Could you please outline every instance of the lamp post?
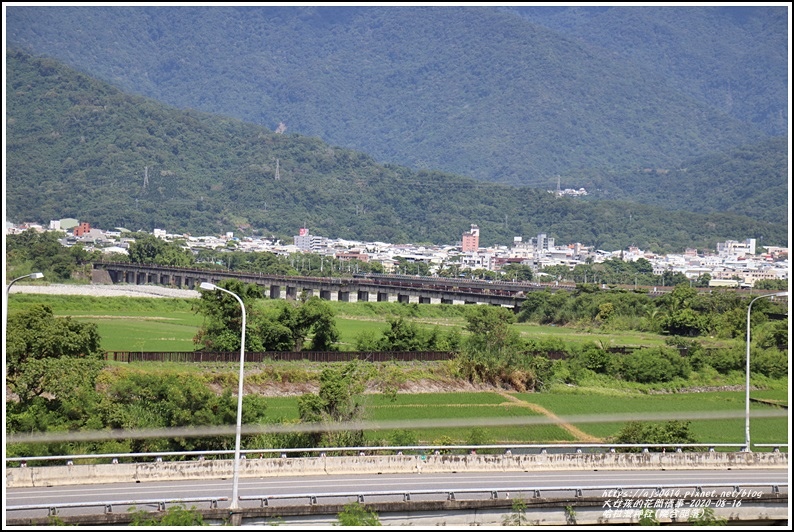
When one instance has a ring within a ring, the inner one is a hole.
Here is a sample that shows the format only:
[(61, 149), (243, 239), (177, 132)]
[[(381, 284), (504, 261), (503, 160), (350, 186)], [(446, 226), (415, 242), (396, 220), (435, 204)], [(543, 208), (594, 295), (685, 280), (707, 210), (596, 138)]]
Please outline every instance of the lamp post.
[(776, 293), (759, 296), (751, 300), (748, 306), (746, 329), (746, 394), (745, 417), (745, 452), (751, 452), (750, 445), (750, 359), (750, 338), (751, 328), (750, 324), (751, 314), (751, 310), (753, 303), (759, 299), (767, 297), (787, 297), (789, 292), (779, 292)]
[(18, 281), (25, 278), (38, 279), (44, 277), (44, 274), (40, 272), (35, 272), (30, 274), (18, 277), (14, 279), (8, 284), (7, 289), (7, 297), (10, 292), (10, 289), (13, 284)]
[(231, 295), (239, 302), (242, 310), (242, 326), (240, 356), (240, 365), (238, 383), (238, 400), (236, 426), (235, 449), (233, 471), (233, 488), (232, 497), (230, 508), (234, 509), (238, 508), (238, 489), (240, 458), (242, 411), (243, 388), (244, 372), (245, 341), (246, 325), (246, 314), (245, 307), (241, 298), (234, 293), (209, 282), (202, 282), (199, 287), (206, 290), (218, 290)]
[(6, 320), (7, 319), (8, 313), (8, 301), (10, 293), (10, 289), (13, 284), (18, 281), (22, 279), (28, 278), (35, 279), (43, 278), (44, 274), (40, 272), (35, 272), (22, 276), (18, 277), (12, 280), (7, 286), (5, 299), (3, 301), (3, 314)]

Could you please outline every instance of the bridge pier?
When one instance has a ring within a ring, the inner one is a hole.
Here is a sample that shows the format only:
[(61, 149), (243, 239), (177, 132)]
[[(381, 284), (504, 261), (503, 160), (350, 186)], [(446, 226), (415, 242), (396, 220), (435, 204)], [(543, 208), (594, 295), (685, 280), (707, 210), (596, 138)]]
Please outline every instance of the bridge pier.
[(320, 289), (318, 294), (321, 299), (329, 301), (337, 301), (338, 299), (338, 293), (334, 291)]
[(344, 292), (340, 291), (338, 294), (338, 300), (345, 302), (358, 302), (358, 292)]

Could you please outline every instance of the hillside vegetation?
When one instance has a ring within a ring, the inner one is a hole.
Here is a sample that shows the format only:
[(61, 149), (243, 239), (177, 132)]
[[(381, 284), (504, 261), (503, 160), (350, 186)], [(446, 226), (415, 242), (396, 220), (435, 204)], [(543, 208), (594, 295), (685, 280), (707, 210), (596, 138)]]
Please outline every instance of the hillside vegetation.
[(782, 135), (788, 132), (788, 99), (786, 67), (789, 32), (786, 6), (698, 6), (688, 5), (678, 9), (648, 5), (637, 7), (581, 5), (551, 8), (531, 6), (505, 7), (535, 24), (542, 25), (588, 46), (607, 51), (645, 71), (651, 76), (660, 75), (681, 91), (731, 116), (755, 125), (772, 135)]
[[(8, 220), (42, 222), (71, 216), (101, 228), (126, 227), (132, 230), (162, 228), (174, 233), (219, 234), (226, 231), (291, 238), (305, 223), (313, 234), (368, 241), (455, 243), (472, 222), (481, 226), (481, 245), (509, 244), (516, 235), (548, 234), (561, 242), (577, 242), (605, 249), (622, 249), (632, 245), (658, 252), (679, 251), (687, 247), (713, 248), (718, 241), (755, 238), (767, 245), (787, 245), (787, 225), (781, 216), (771, 223), (732, 214), (703, 214), (674, 212), (638, 204), (556, 198), (545, 190), (483, 183), (464, 177), (433, 171), (414, 171), (402, 166), (377, 164), (369, 155), (328, 145), (315, 138), (272, 132), (260, 126), (198, 112), (177, 110), (144, 98), (131, 96), (47, 58), (36, 58), (17, 50), (9, 50), (7, 84), (6, 191)], [(779, 193), (770, 209), (783, 207), (787, 199)]]
[[(487, 181), (547, 188), (574, 171), (631, 171), (642, 167), (674, 169), (690, 158), (787, 134), (786, 7), (766, 7), (748, 13), (708, 7), (618, 8), (595, 10), (510, 10), (474, 6), (228, 7), (121, 7), (17, 6), (8, 8), (8, 44), (53, 57), (127, 91), (185, 109), (198, 109), (259, 124), (272, 131), (279, 128), (370, 154), (375, 160), (420, 169), (436, 169)], [(664, 195), (656, 200), (672, 208), (685, 208)]]

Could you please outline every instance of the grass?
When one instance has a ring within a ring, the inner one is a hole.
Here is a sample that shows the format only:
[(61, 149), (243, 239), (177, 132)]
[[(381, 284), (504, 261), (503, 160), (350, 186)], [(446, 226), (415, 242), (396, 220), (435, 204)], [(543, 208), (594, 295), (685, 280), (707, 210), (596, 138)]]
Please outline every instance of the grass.
[[(390, 428), (365, 430), (367, 440), (390, 442), (398, 426), (410, 430), (422, 444), (440, 443), (448, 438), (448, 443), (465, 444), (471, 441), (473, 431), (477, 429), (488, 438), (488, 443), (574, 442), (578, 440), (571, 433), (554, 423), (515, 423), (524, 419), (540, 418), (540, 414), (521, 404), (508, 402), (498, 394), (486, 392), (436, 393), (399, 394), (393, 402), (387, 395), (367, 395), (364, 402), (365, 420), (372, 422), (386, 422)], [(744, 439), (744, 394), (740, 392), (704, 392), (684, 394), (654, 395), (618, 398), (588, 394), (520, 393), (510, 394), (521, 400), (540, 406), (562, 418), (572, 417), (625, 414), (625, 420), (618, 421), (573, 423), (576, 428), (600, 439), (607, 439), (615, 435), (631, 420), (659, 423), (669, 420), (687, 418), (686, 414), (731, 413), (737, 416), (724, 419), (690, 419), (690, 430), (697, 441), (705, 443), (742, 443)], [(751, 436), (753, 443), (784, 443), (788, 441), (787, 417), (755, 418), (751, 418)], [(267, 416), (270, 422), (298, 420), (297, 397), (268, 398)], [(769, 411), (772, 406), (752, 405), (751, 412)], [(435, 419), (438, 426), (432, 426)]]
[[(9, 302), (9, 313), (15, 312), (36, 304), (49, 305), (56, 316), (71, 316), (82, 321), (94, 322), (98, 325), (103, 350), (111, 351), (192, 351), (195, 347), (192, 340), (204, 318), (193, 311), (193, 301), (175, 298), (101, 297), (67, 295), (59, 296), (39, 294), (16, 294)], [(339, 346), (343, 350), (354, 351), (357, 337), (368, 331), (379, 337), (388, 327), (388, 320), (400, 316), (413, 322), (421, 329), (440, 328), (442, 335), (455, 328), (464, 335), (466, 305), (431, 305), (361, 302), (357, 303), (327, 302), (335, 312), (337, 328), (340, 334)], [(521, 323), (513, 326), (523, 338), (538, 340), (558, 340), (563, 343), (580, 345), (589, 342), (599, 342), (604, 346), (664, 346), (666, 336), (632, 331), (609, 331)], [(264, 300), (256, 303), (264, 307), (279, 304), (277, 300)], [(701, 339), (707, 347), (710, 339)]]
[[(690, 419), (690, 429), (696, 439), (705, 443), (740, 443), (744, 441), (744, 426), (745, 392), (710, 392), (614, 396), (591, 394), (561, 394), (557, 393), (513, 394), (520, 399), (540, 405), (560, 416), (607, 416), (615, 414), (625, 414), (625, 421), (611, 421), (592, 423), (575, 423), (578, 428), (597, 437), (603, 438), (615, 435), (630, 419), (640, 420), (643, 414), (654, 416), (669, 414), (661, 419), (655, 419), (648, 422), (660, 423), (668, 420), (683, 419), (686, 413), (698, 413), (705, 415), (712, 412), (720, 414), (732, 413), (737, 416), (726, 419)], [(787, 440), (788, 429), (786, 417), (752, 419), (752, 412), (770, 411), (773, 407), (755, 404), (751, 404), (751, 441), (758, 443), (777, 443)]]
[[(495, 393), (479, 392), (475, 393), (437, 393), (401, 394), (393, 401), (385, 395), (369, 394), (364, 397), (364, 419), (373, 423), (383, 422), (400, 426), (411, 431), (422, 444), (441, 444), (444, 440), (454, 444), (464, 444), (472, 440), (472, 430), (479, 428), (480, 437), (486, 436), (492, 443), (513, 442), (566, 442), (573, 441), (571, 434), (555, 425), (543, 424), (518, 425), (513, 423), (516, 419), (539, 415), (520, 405), (506, 402), (504, 398)], [(297, 397), (277, 397), (268, 399), (267, 416), (269, 422), (298, 421)], [(364, 430), (367, 440), (390, 442), (397, 428)], [(499, 420), (505, 420), (508, 424), (499, 426)], [(446, 424), (462, 426), (442, 426)], [(488, 426), (483, 428), (485, 422)]]
[(37, 304), (50, 306), (57, 317), (71, 316), (74, 320), (96, 323), (101, 340), (101, 349), (108, 351), (193, 351), (195, 347), (192, 340), (204, 318), (193, 311), (193, 301), (174, 298), (99, 297), (70, 295), (58, 296), (38, 294), (16, 294), (9, 301), (9, 313), (20, 311)]
[(580, 345), (594, 342), (599, 343), (605, 347), (652, 347), (665, 345), (665, 337), (660, 335), (633, 331), (621, 331), (607, 332), (590, 329), (583, 329), (571, 327), (560, 327), (522, 323), (514, 325), (522, 337), (541, 341), (558, 340), (568, 344)]
[[(56, 316), (68, 316), (98, 324), (103, 349), (113, 351), (192, 351), (192, 339), (203, 319), (193, 311), (193, 301), (159, 298), (60, 296), (33, 294), (16, 294), (9, 301), (9, 312), (13, 313), (35, 304), (50, 305)], [(494, 393), (398, 394), (393, 403), (384, 395), (366, 395), (366, 411), (371, 421), (405, 422), (409, 430), (413, 422), (420, 442), (433, 443), (445, 436), (458, 443), (466, 443), (478, 426), (494, 442), (551, 442), (574, 441), (569, 432), (554, 424), (500, 426), (477, 424), (477, 420), (514, 420), (520, 417), (538, 415), (525, 407), (506, 403), (504, 398)], [(649, 414), (669, 414), (673, 420), (677, 414), (692, 412), (744, 412), (744, 392), (724, 392), (648, 394), (652, 387), (624, 386), (619, 389), (610, 388), (616, 384), (595, 379), (585, 388), (530, 394), (513, 394), (516, 398), (542, 406), (558, 416), (580, 416), (594, 413), (626, 415), (627, 420)], [(421, 327), (464, 328), (464, 305), (407, 305), (395, 303), (356, 303), (328, 302), (335, 311), (343, 349), (354, 350), (356, 336), (367, 330), (379, 334), (387, 328), (389, 318), (400, 316), (414, 321)], [(566, 344), (599, 341), (604, 345), (663, 345), (665, 337), (629, 331), (611, 333), (563, 327), (516, 324), (515, 328), (525, 337), (536, 339), (558, 339)], [(305, 383), (315, 380), (322, 366), (296, 362), (246, 365), (246, 384), (265, 385), (269, 383)], [(118, 366), (163, 372), (182, 371), (203, 373), (207, 381), (225, 388), (236, 384), (236, 364), (111, 364), (110, 368)], [(740, 417), (716, 420), (692, 419), (690, 427), (697, 440), (709, 443), (738, 443), (744, 440), (744, 418)], [(449, 365), (442, 363), (413, 363), (379, 367), (381, 377), (398, 377), (412, 381), (453, 379)], [(787, 418), (753, 418), (751, 425), (753, 443), (779, 443), (788, 441)], [(752, 391), (751, 397), (788, 404), (788, 379), (777, 381), (754, 377), (753, 383), (766, 389)], [(297, 420), (297, 397), (274, 397), (268, 399), (268, 419)], [(624, 421), (576, 423), (576, 428), (599, 438), (613, 436), (624, 426)], [(419, 427), (419, 420), (443, 420), (468, 420), (470, 424), (460, 427)], [(394, 430), (367, 430), (368, 439), (388, 441)], [(769, 411), (778, 407), (752, 403), (752, 412)], [(729, 383), (743, 382), (739, 375)], [(263, 306), (276, 303), (263, 300)], [(711, 380), (728, 377), (716, 375)]]

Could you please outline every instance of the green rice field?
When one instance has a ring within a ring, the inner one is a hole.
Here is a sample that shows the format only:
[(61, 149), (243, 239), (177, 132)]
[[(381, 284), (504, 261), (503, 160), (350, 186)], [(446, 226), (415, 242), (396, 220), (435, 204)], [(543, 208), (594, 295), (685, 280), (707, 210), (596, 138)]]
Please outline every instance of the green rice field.
[[(204, 318), (193, 311), (193, 301), (180, 299), (120, 297), (60, 296), (37, 294), (16, 294), (9, 301), (9, 314), (36, 304), (49, 304), (56, 316), (71, 316), (75, 319), (96, 323), (101, 337), (102, 349), (109, 351), (192, 351), (195, 347), (192, 340)], [(415, 323), (419, 328), (430, 329), (438, 327), (442, 334), (456, 328), (464, 335), (465, 319), (460, 305), (408, 305), (396, 303), (357, 303), (329, 302), (336, 315), (336, 323), (340, 336), (339, 346), (342, 350), (354, 351), (357, 337), (366, 331), (378, 337), (389, 327), (388, 319), (400, 316)], [(539, 340), (559, 340), (566, 343), (600, 342), (605, 346), (655, 346), (664, 344), (664, 336), (632, 331), (607, 332), (528, 324), (514, 324), (515, 329), (524, 337)], [(257, 303), (266, 306), (277, 302), (270, 300), (264, 300)]]
[[(447, 438), (458, 444), (466, 444), (476, 428), (492, 443), (525, 442), (570, 442), (578, 440), (571, 431), (552, 423), (519, 423), (522, 418), (541, 420), (543, 416), (525, 404), (511, 401), (497, 393), (479, 392), (398, 394), (393, 402), (387, 395), (369, 394), (365, 395), (365, 421), (389, 423), (388, 428), (366, 430), (366, 439), (389, 441), (394, 431), (393, 424), (412, 431), (422, 443), (435, 443)], [(662, 416), (654, 422), (683, 418), (689, 413), (734, 415), (723, 419), (690, 419), (690, 429), (698, 441), (706, 443), (740, 443), (744, 441), (744, 415), (745, 396), (743, 391), (655, 394), (632, 392), (579, 393), (573, 388), (570, 393), (510, 393), (514, 399), (542, 407), (559, 417), (622, 416), (619, 420), (598, 421), (592, 418), (574, 421), (574, 427), (594, 438), (603, 439), (615, 435), (630, 419), (641, 421), (650, 416)], [(15, 294), (9, 301), (9, 312), (13, 313), (34, 304), (50, 305), (56, 315), (97, 323), (103, 349), (110, 351), (193, 351), (192, 339), (204, 319), (193, 311), (193, 302), (188, 300), (119, 297), (53, 296), (34, 294)], [(365, 331), (378, 335), (388, 327), (387, 318), (402, 315), (423, 327), (440, 327), (443, 332), (453, 327), (461, 329), (465, 323), (461, 309), (441, 305), (419, 310), (413, 305), (333, 302), (343, 350), (355, 350), (355, 337)], [(601, 341), (606, 345), (662, 345), (665, 337), (632, 332), (591, 333), (571, 328), (516, 324), (522, 335), (540, 339), (557, 338), (565, 342)], [(752, 402), (751, 412), (761, 414), (771, 412), (782, 416), (751, 419), (752, 443), (784, 443), (788, 441), (788, 415), (781, 406)], [(298, 419), (297, 396), (269, 398), (267, 414), (271, 422)], [(788, 406), (788, 386), (785, 382), (774, 389), (752, 390), (751, 398)], [(263, 379), (286, 380), (275, 375), (280, 371), (293, 375), (297, 370), (291, 366), (268, 365), (272, 375), (252, 376), (249, 383), (266, 384)], [(157, 371), (211, 371), (197, 365), (161, 364), (151, 369)], [(237, 382), (233, 367), (213, 367), (212, 371), (229, 375), (230, 382)], [(311, 379), (316, 369), (302, 366), (301, 380)], [(422, 367), (429, 377), (434, 370)], [(445, 426), (457, 422), (462, 426)]]
[[(731, 414), (735, 417), (719, 419), (690, 419), (690, 430), (697, 440), (706, 443), (740, 443), (744, 441), (745, 429), (745, 392), (708, 392), (619, 396), (542, 393), (526, 394), (519, 393), (513, 394), (520, 399), (540, 405), (562, 417), (574, 417), (624, 415), (621, 420), (594, 423), (577, 422), (576, 427), (600, 439), (616, 434), (629, 420), (644, 421), (643, 417), (661, 416), (647, 421), (656, 423), (669, 420), (686, 419), (685, 414), (693, 413), (703, 416), (713, 413), (720, 415)], [(788, 425), (787, 412), (777, 407), (751, 403), (751, 441), (755, 443), (779, 443), (788, 441)], [(780, 414), (780, 417), (752, 419), (753, 412)], [(767, 395), (778, 396), (786, 390), (770, 390)], [(751, 391), (751, 398), (763, 392)]]
[[(399, 394), (394, 402), (385, 395), (369, 395), (365, 397), (365, 419), (371, 423), (388, 422), (390, 428), (364, 431), (369, 440), (388, 440), (397, 427), (412, 431), (422, 443), (437, 443), (446, 437), (456, 444), (465, 444), (469, 439), (473, 429), (479, 427), (491, 443), (542, 443), (582, 441), (563, 428), (551, 422), (543, 422), (542, 415), (519, 403), (511, 403), (498, 394), (486, 392), (436, 393)], [(690, 429), (696, 440), (705, 443), (725, 443), (738, 444), (744, 442), (744, 392), (701, 392), (627, 397), (547, 393), (509, 394), (519, 400), (541, 406), (560, 418), (572, 418), (576, 428), (601, 441), (617, 434), (627, 422), (634, 420), (656, 423), (698, 416), (732, 414), (736, 417), (713, 419), (690, 419)], [(786, 411), (753, 403), (751, 413), (772, 411), (780, 417), (751, 419), (751, 442), (777, 444), (789, 441)], [(284, 420), (298, 420), (297, 397), (268, 398), (268, 417), (271, 421)], [(578, 422), (582, 417), (620, 416), (619, 421), (595, 422)], [(528, 419), (527, 424), (515, 423), (524, 418)], [(432, 426), (435, 419), (438, 426)]]

